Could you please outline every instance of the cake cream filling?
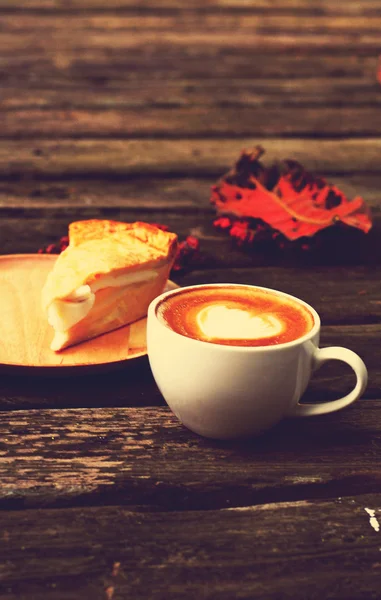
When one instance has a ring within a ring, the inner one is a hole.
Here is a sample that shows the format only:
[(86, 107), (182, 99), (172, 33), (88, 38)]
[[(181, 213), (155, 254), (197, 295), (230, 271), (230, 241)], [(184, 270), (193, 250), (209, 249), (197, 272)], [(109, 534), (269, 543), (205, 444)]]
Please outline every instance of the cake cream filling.
[(197, 323), (200, 330), (206, 338), (215, 339), (259, 339), (273, 337), (278, 335), (283, 331), (284, 327), (282, 323), (275, 315), (269, 314), (262, 314), (256, 315), (242, 309), (230, 308), (224, 306), (210, 305), (203, 308), (197, 315)]
[(48, 308), (48, 322), (53, 327), (56, 332), (65, 332), (82, 320), (89, 314), (95, 302), (97, 292), (102, 289), (109, 288), (127, 288), (132, 284), (147, 282), (156, 278), (158, 274), (155, 270), (148, 270), (127, 274), (123, 274), (118, 276), (108, 275), (103, 276), (90, 284), (83, 285), (78, 288), (71, 294), (64, 298), (54, 300)]

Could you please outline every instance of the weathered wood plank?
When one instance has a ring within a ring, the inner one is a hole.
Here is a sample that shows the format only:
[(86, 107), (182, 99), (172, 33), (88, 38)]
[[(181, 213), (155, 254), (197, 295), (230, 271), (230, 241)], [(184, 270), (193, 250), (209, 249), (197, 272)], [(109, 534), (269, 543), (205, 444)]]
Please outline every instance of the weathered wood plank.
[[(27, 178), (90, 175), (100, 177), (105, 176), (129, 176), (139, 174), (170, 174), (183, 176), (208, 175), (219, 176), (229, 168), (236, 159), (243, 148), (250, 148), (263, 141), (259, 138), (225, 139), (215, 140), (206, 139), (188, 140), (76, 140), (0, 141), (0, 177)], [(267, 139), (264, 144), (266, 149), (266, 161), (292, 158), (303, 163), (307, 169), (328, 174), (370, 172), (379, 173), (379, 159), (381, 148), (381, 138), (371, 139), (320, 140), (317, 144), (315, 139)]]
[[(379, 5), (377, 0), (364, 0), (360, 3), (355, 0), (348, 0), (344, 6), (340, 3), (327, 0), (320, 0), (318, 4), (313, 4), (308, 0), (257, 0), (254, 6), (246, 0), (193, 0), (191, 10), (197, 9), (214, 11), (222, 9), (242, 10), (252, 12), (273, 12), (292, 13), (296, 11), (314, 15), (329, 14), (342, 14), (346, 16), (372, 15), (379, 14)], [(43, 9), (45, 14), (47, 8), (55, 12), (75, 10), (93, 9), (98, 11), (103, 9), (107, 11), (114, 9), (150, 10), (156, 13), (162, 10), (184, 9), (184, 3), (180, 0), (145, 0), (138, 2), (134, 0), (110, 0), (105, 8), (103, 0), (17, 0), (16, 4), (14, 0), (2, 0), (1, 8), (16, 11), (27, 9)]]
[(211, 109), (209, 106), (126, 108), (82, 109), (73, 108), (56, 110), (34, 109), (5, 111), (2, 115), (2, 126), (0, 132), (0, 138), (13, 139), (74, 138), (132, 138), (146, 137), (183, 138), (245, 136), (265, 137), (269, 136), (296, 137), (333, 137), (338, 136), (371, 137), (378, 138), (381, 133), (381, 111), (379, 105), (358, 107), (306, 107), (302, 110), (298, 107), (252, 107), (216, 106)]
[(7, 56), (31, 50), (35, 53), (52, 53), (57, 64), (67, 68), (71, 62), (70, 55), (96, 50), (130, 51), (148, 49), (150, 53), (164, 54), (175, 51), (187, 51), (190, 46), (201, 49), (206, 47), (215, 52), (215, 49), (254, 51), (276, 55), (280, 52), (300, 53), (302, 47), (304, 54), (347, 52), (348, 47), (354, 52), (376, 57), (381, 47), (378, 34), (380, 17), (375, 15), (352, 18), (316, 15), (312, 18), (295, 13), (289, 16), (244, 14), (231, 16), (217, 13), (208, 15), (203, 12), (190, 11), (164, 15), (145, 15), (140, 12), (126, 17), (112, 13), (96, 16), (82, 15), (64, 16), (24, 15), (16, 19), (5, 14), (2, 19), (2, 36), (0, 42), (0, 52)]
[(302, 51), (308, 55), (322, 52), (326, 54), (337, 53), (346, 53), (349, 46), (352, 52), (376, 57), (381, 48), (379, 32), (358, 32), (354, 37), (353, 32), (340, 32), (335, 35), (325, 31), (312, 36), (302, 30), (297, 34), (282, 33), (274, 38), (274, 32), (252, 31), (245, 36), (235, 36), (236, 31), (232, 30), (232, 35), (227, 35), (225, 31), (189, 31), (135, 31), (128, 32), (119, 30), (83, 35), (67, 27), (55, 38), (53, 33), (45, 36), (35, 32), (26, 32), (21, 35), (6, 32), (1, 34), (0, 51), (3, 55), (7, 52), (24, 53), (30, 48), (39, 52), (54, 52), (58, 56), (67, 49), (71, 52), (80, 52), (86, 49), (104, 50), (110, 48), (126, 51), (147, 47), (156, 52), (164, 52), (169, 45), (181, 50), (193, 45), (213, 49), (227, 48), (232, 50), (237, 47), (250, 53), (253, 49), (276, 56), (280, 51), (293, 53)]
[[(21, 14), (15, 19), (12, 14), (2, 16), (1, 27), (6, 34), (34, 35), (45, 34), (52, 40), (54, 35), (60, 34), (60, 42), (80, 33), (84, 35), (127, 32), (132, 35), (145, 32), (159, 32), (194, 33), (196, 29), (198, 34), (206, 31), (210, 33), (238, 31), (251, 36), (272, 33), (276, 33), (278, 37), (285, 33), (294, 35), (299, 38), (301, 34), (308, 32), (311, 38), (329, 33), (332, 37), (350, 32), (355, 33), (358, 40), (362, 33), (377, 34), (381, 27), (381, 9), (378, 14), (349, 16), (332, 14), (326, 15), (306, 15), (295, 10), (289, 15), (277, 13), (275, 9), (268, 13), (257, 14), (249, 8), (242, 13), (225, 11), (215, 7), (212, 11), (191, 7), (184, 10), (161, 13), (153, 11), (143, 12), (139, 9), (131, 10), (125, 15), (120, 13), (116, 14), (107, 5), (100, 15), (94, 14), (52, 15), (47, 12), (41, 15)], [(239, 35), (236, 43), (240, 44)], [(275, 46), (279, 40), (274, 39)]]
[(26, 599), (76, 600), (80, 597), (96, 600), (107, 598), (179, 599), (228, 600), (232, 598), (280, 600), (290, 599), (365, 600), (378, 598), (380, 574), (379, 537), (370, 524), (366, 508), (375, 511), (376, 519), (380, 519), (381, 503), (378, 493), (351, 498), (338, 498), (332, 501), (292, 502), (218, 511), (150, 514), (135, 513), (119, 507), (32, 511), (0, 513), (3, 541), (1, 545), (3, 596), (7, 600)]
[[(326, 55), (322, 54), (303, 56), (305, 54), (268, 56), (262, 53), (256, 59), (248, 60), (246, 50), (221, 48), (218, 52), (213, 48), (183, 48), (179, 51), (173, 46), (169, 46), (159, 53), (157, 48), (132, 51), (120, 51), (116, 48), (99, 50), (91, 49), (73, 52), (67, 49), (63, 52), (39, 52), (32, 46), (25, 52), (0, 55), (0, 74), (2, 85), (31, 89), (49, 88), (64, 89), (82, 88), (86, 84), (92, 85), (96, 91), (102, 91), (107, 85), (111, 90), (124, 85), (128, 89), (148, 80), (162, 82), (164, 86), (171, 80), (200, 80), (208, 79), (228, 81), (239, 78), (260, 83), (261, 79), (276, 78), (287, 80), (323, 78), (341, 79), (358, 77), (374, 84), (378, 61), (378, 56), (359, 56), (351, 50), (344, 55), (330, 55), (328, 60)], [(254, 57), (252, 49), (250, 55)]]
[[(23, 217), (39, 216), (39, 209), (48, 209), (53, 211), (58, 208), (64, 211), (77, 210), (79, 215), (81, 210), (91, 208), (95, 213), (109, 207), (145, 211), (156, 210), (171, 211), (175, 210), (184, 211), (196, 209), (207, 218), (212, 208), (209, 203), (211, 186), (217, 181), (216, 177), (206, 175), (205, 177), (168, 178), (158, 177), (128, 178), (119, 180), (85, 179), (60, 179), (48, 181), (29, 179), (22, 181), (0, 181), (0, 213), (2, 217), (12, 217), (13, 211), (17, 217), (19, 209), (24, 209)], [(372, 174), (362, 175), (330, 176), (329, 181), (339, 187), (350, 199), (360, 195), (371, 208), (373, 216), (378, 217), (381, 210), (381, 174)]]
[[(22, 208), (26, 211), (25, 216), (33, 217), (33, 210), (44, 209), (80, 210), (84, 208), (91, 208), (95, 211), (107, 208), (115, 208), (148, 211), (152, 210), (175, 211), (173, 210), (186, 211), (192, 209), (207, 213), (213, 210), (209, 203), (210, 189), (216, 179), (212, 177), (198, 178), (193, 177), (183, 178), (139, 177), (135, 179), (115, 180), (106, 179), (41, 181), (6, 181), (0, 182), (0, 213), (12, 217), (12, 210), (17, 211)], [(369, 179), (358, 185), (358, 189), (365, 189), (376, 209), (379, 200), (381, 210), (381, 198), (376, 190), (379, 182), (381, 188), (381, 175), (374, 178), (374, 186)], [(350, 177), (347, 183), (351, 191), (356, 184)], [(369, 188), (374, 189), (372, 194)]]
[(242, 442), (215, 442), (198, 437), (182, 427), (168, 408), (141, 408), (73, 409), (3, 412), (0, 424), (0, 471), (1, 477), (0, 506), (11, 510), (32, 507), (121, 504), (141, 509), (172, 510), (197, 510), (313, 498), (323, 498), (381, 492), (381, 478), (378, 466), (381, 452), (380, 401), (361, 401), (346, 411), (313, 419), (285, 421), (262, 437)]
[(59, 110), (80, 109), (128, 109), (135, 108), (146, 109), (190, 107), (194, 106), (223, 107), (244, 106), (253, 108), (260, 107), (326, 107), (339, 106), (373, 107), (381, 105), (379, 85), (375, 80), (374, 73), (365, 72), (362, 77), (320, 77), (312, 79), (301, 76), (297, 78), (257, 79), (207, 79), (169, 80), (147, 78), (147, 73), (137, 80), (108, 77), (101, 82), (84, 77), (82, 82), (63, 76), (61, 81), (53, 80), (50, 88), (48, 78), (38, 88), (38, 82), (20, 80), (17, 86), (3, 86), (0, 101), (0, 109), (10, 110), (53, 109)]

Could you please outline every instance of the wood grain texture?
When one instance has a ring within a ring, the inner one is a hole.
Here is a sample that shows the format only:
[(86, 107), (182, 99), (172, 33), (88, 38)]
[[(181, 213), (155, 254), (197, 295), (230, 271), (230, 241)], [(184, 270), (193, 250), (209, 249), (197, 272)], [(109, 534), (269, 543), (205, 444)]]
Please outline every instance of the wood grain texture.
[(337, 498), (331, 501), (293, 502), (207, 512), (140, 514), (118, 507), (32, 511), (1, 514), (0, 520), (3, 537), (1, 548), (3, 595), (6, 600), (25, 599), (75, 600), (79, 597), (101, 600), (113, 598), (178, 599), (228, 600), (232, 598), (280, 600), (316, 600), (323, 597), (328, 600), (368, 600), (378, 598), (380, 574), (379, 537), (369, 523), (368, 506), (380, 519), (381, 505), (379, 493), (351, 498)]
[[(248, 54), (253, 46), (268, 54), (275, 55), (279, 52), (296, 53), (302, 47), (305, 54), (315, 54), (318, 50), (327, 53), (345, 53), (349, 43), (352, 50), (359, 54), (376, 57), (381, 47), (378, 32), (360, 33), (355, 37), (350, 33), (341, 33), (336, 36), (331, 36), (328, 32), (312, 37), (307, 33), (300, 33), (297, 38), (293, 35), (280, 35), (274, 45), (274, 32), (253, 34), (239, 38), (238, 42), (234, 35), (227, 36), (225, 32), (191, 32), (179, 33), (172, 31), (165, 32), (165, 39), (162, 38), (162, 32), (138, 32), (128, 35), (122, 31), (107, 32), (103, 34), (88, 36), (85, 41), (82, 36), (73, 34), (64, 30), (61, 36), (57, 39), (53, 39), (53, 47), (56, 61), (60, 64), (67, 64), (67, 59), (75, 54), (83, 52), (84, 48), (97, 51), (104, 51), (111, 46), (119, 51), (128, 52), (145, 46), (150, 47), (151, 51), (162, 52), (171, 47), (175, 47), (178, 51), (182, 51), (192, 45), (205, 46), (214, 50), (222, 47), (232, 50), (238, 46)], [(2, 35), (2, 47), (0, 53), (4, 53), (6, 48), (17, 54), (24, 53), (29, 47), (41, 54), (52, 51), (52, 41), (44, 36), (37, 35), (33, 33), (16, 36), (8, 32)]]
[[(319, 0), (317, 5), (307, 0), (257, 0), (254, 8), (245, 0), (193, 0), (191, 10), (196, 9), (216, 11), (222, 9), (228, 9), (248, 11), (287, 13), (296, 14), (305, 13), (313, 15), (328, 14), (341, 14), (345, 16), (374, 15), (380, 13), (378, 0), (364, 0), (360, 3), (355, 0), (349, 0), (344, 4), (327, 0)], [(184, 3), (180, 0), (144, 0), (139, 2), (135, 0), (110, 0), (106, 8), (102, 0), (17, 0), (16, 4), (11, 0), (2, 0), (2, 8), (12, 12), (34, 9), (42, 10), (45, 15), (50, 9), (54, 12), (67, 11), (73, 11), (94, 9), (98, 11), (103, 9), (107, 11), (114, 9), (150, 10), (155, 13), (165, 10), (174, 9), (184, 9)]]
[[(131, 70), (121, 68), (119, 78), (115, 73), (99, 79), (85, 74), (80, 82), (61, 71), (63, 77), (58, 82), (59, 70), (51, 79), (38, 80), (38, 72), (34, 73), (35, 79), (20, 80), (17, 85), (3, 85), (0, 100), (0, 109), (9, 111), (47, 109), (66, 111), (73, 109), (103, 110), (118, 109), (146, 109), (200, 107), (219, 108), (240, 107), (248, 109), (281, 107), (286, 108), (337, 107), (343, 110), (342, 122), (347, 122), (346, 107), (352, 107), (373, 109), (381, 104), (379, 86), (374, 77), (374, 72), (370, 70), (357, 77), (346, 77), (344, 73), (336, 77), (318, 77), (310, 78), (306, 75), (295, 73), (291, 78), (291, 69), (297, 69), (298, 63), (288, 65), (290, 72), (289, 77), (244, 79), (239, 77), (217, 78), (211, 73), (208, 79), (197, 78), (181, 79), (150, 77), (148, 73), (135, 72), (135, 80), (131, 76)], [(291, 114), (289, 110), (285, 113), (285, 121)], [(267, 118), (274, 117), (273, 110)], [(287, 64), (278, 67), (287, 69)], [(29, 68), (33, 71), (32, 63)]]
[(304, 107), (301, 112), (300, 108), (258, 107), (215, 107), (211, 111), (209, 106), (173, 107), (165, 107), (142, 109), (70, 109), (58, 110), (34, 109), (10, 111), (3, 114), (0, 138), (11, 139), (31, 139), (35, 140), (58, 137), (78, 139), (85, 138), (133, 138), (147, 137), (182, 138), (245, 136), (267, 137), (278, 136), (281, 131), (283, 138), (299, 136), (316, 136), (320, 138), (345, 136), (378, 138), (381, 133), (381, 111), (379, 106), (347, 107)]
[[(274, 32), (278, 34), (286, 33), (301, 34), (308, 33), (311, 37), (329, 32), (333, 37), (347, 32), (356, 32), (359, 36), (362, 32), (377, 33), (381, 25), (381, 15), (358, 15), (354, 20), (347, 15), (323, 14), (308, 15), (294, 11), (288, 15), (278, 13), (275, 8), (267, 14), (255, 11), (255, 6), (247, 6), (247, 10), (234, 12), (221, 10), (208, 11), (206, 6), (198, 8), (194, 6), (183, 6), (183, 10), (161, 12), (143, 11), (137, 6), (129, 10), (127, 14), (116, 13), (105, 5), (100, 14), (83, 14), (50, 15), (45, 12), (37, 16), (30, 14), (18, 15), (16, 20), (12, 14), (2, 15), (2, 29), (8, 33), (30, 34), (35, 36), (42, 31), (51, 38), (58, 32), (65, 32), (65, 37), (81, 32), (90, 36), (92, 32), (105, 33), (127, 31), (135, 35), (137, 29), (141, 32), (162, 32), (190, 33), (206, 31), (210, 33), (239, 30), (250, 35)], [(278, 42), (274, 39), (274, 48)]]
[[(137, 211), (144, 213), (159, 211), (168, 212), (177, 211), (184, 215), (197, 210), (201, 220), (214, 215), (214, 209), (209, 202), (212, 185), (216, 183), (217, 177), (210, 174), (202, 177), (148, 176), (142, 177), (113, 179), (109, 178), (74, 179), (63, 178), (47, 181), (27, 177), (18, 181), (0, 181), (0, 213), (3, 218), (23, 218), (55, 216), (76, 210), (78, 215), (90, 211), (94, 213), (110, 210)], [(351, 199), (360, 195), (371, 209), (373, 216), (379, 217), (381, 212), (381, 174), (376, 173), (348, 175), (330, 175), (328, 181), (337, 186)]]
[[(120, 15), (78, 16), (22, 16), (15, 21), (11, 16), (3, 16), (3, 32), (0, 47), (0, 55), (6, 48), (15, 53), (31, 48), (38, 52), (44, 51), (53, 52), (58, 56), (68, 50), (72, 52), (109, 47), (127, 50), (148, 47), (152, 50), (164, 51), (171, 46), (178, 49), (190, 46), (216, 48), (239, 48), (276, 55), (278, 51), (293, 52), (302, 49), (304, 54), (314, 54), (319, 50), (336, 53), (344, 53), (350, 43), (352, 51), (375, 56), (380, 47), (379, 30), (380, 16), (375, 15), (350, 20), (334, 16), (322, 17), (318, 15), (313, 18), (295, 15), (287, 17), (272, 15), (225, 15), (216, 13), (209, 15), (204, 12), (182, 11), (177, 15), (147, 16), (138, 13), (127, 17)], [(238, 30), (242, 35), (235, 35)]]
[[(115, 209), (148, 212), (162, 211), (167, 212), (178, 211), (183, 214), (198, 210), (200, 215), (214, 214), (214, 210), (209, 202), (211, 187), (216, 179), (209, 176), (203, 178), (191, 177), (182, 178), (146, 176), (141, 178), (103, 179), (98, 178), (84, 179), (60, 179), (48, 181), (29, 179), (18, 181), (0, 181), (0, 211), (3, 217), (20, 216), (20, 209), (24, 218), (48, 215), (56, 216), (71, 210), (84, 210), (101, 211)], [(381, 206), (379, 193), (375, 191), (368, 177), (359, 183), (348, 177), (347, 184), (351, 194), (354, 187), (359, 191), (364, 190), (372, 207)], [(375, 175), (376, 185), (381, 184), (381, 176)]]
[[(153, 174), (171, 174), (177, 176), (213, 175), (220, 176), (229, 168), (244, 148), (250, 148), (264, 141), (260, 137), (246, 138), (237, 139), (157, 140), (152, 139), (140, 140), (46, 140), (0, 141), (0, 177), (25, 178), (78, 176), (83, 175), (97, 177), (104, 175), (111, 177)], [(266, 161), (281, 160), (286, 157), (301, 161), (307, 169), (328, 174), (370, 172), (379, 173), (379, 156), (381, 149), (381, 139), (354, 138), (331, 140), (295, 139), (278, 139), (267, 139), (264, 143), (266, 150)]]
[[(333, 50), (347, 47), (350, 40), (352, 50), (370, 50), (373, 55), (380, 44), (378, 34), (381, 22), (381, 9), (378, 14), (365, 15), (350, 19), (346, 16), (326, 15), (306, 15), (295, 12), (290, 15), (281, 15), (273, 11), (268, 14), (256, 14), (252, 11), (232, 14), (223, 11), (185, 10), (159, 14), (144, 13), (140, 10), (130, 11), (127, 16), (103, 11), (98, 15), (79, 14), (53, 15), (18, 15), (17, 20), (11, 15), (2, 15), (2, 44), (9, 43), (12, 50), (19, 51), (33, 44), (35, 51), (44, 48), (50, 50), (82, 50), (86, 48), (109, 46), (116, 48), (133, 48), (156, 44), (160, 48), (173, 44), (179, 47), (185, 44), (248, 48), (276, 54), (277, 48), (296, 50), (298, 44), (306, 54), (315, 53), (317, 48)], [(235, 36), (236, 31), (240, 31), (241, 35)]]
[[(350, 50), (342, 55), (328, 56), (322, 52), (308, 56), (293, 54), (266, 55), (261, 53), (256, 60), (248, 60), (246, 49), (225, 49), (185, 47), (177, 51), (172, 45), (159, 52), (148, 49), (123, 51), (116, 48), (90, 49), (74, 52), (67, 49), (62, 53), (37, 51), (34, 46), (11, 55), (5, 49), (0, 74), (3, 88), (16, 87), (20, 89), (21, 97), (30, 90), (34, 93), (40, 89), (73, 90), (89, 87), (96, 93), (108, 88), (114, 90), (122, 89), (130, 94), (137, 86), (148, 88), (155, 82), (163, 85), (164, 97), (169, 81), (186, 80), (190, 90), (194, 81), (203, 83), (209, 79), (225, 82), (239, 78), (246, 81), (250, 88), (256, 83), (261, 84), (262, 79), (277, 78), (284, 86), (284, 81), (311, 80), (317, 77), (326, 80), (321, 92), (324, 96), (324, 87), (331, 89), (336, 81), (358, 78), (372, 86), (376, 85), (375, 77), (378, 61), (378, 55), (358, 55)], [(347, 104), (348, 100), (344, 97), (341, 101)]]
[(3, 509), (25, 509), (29, 507), (112, 505), (121, 504), (142, 510), (198, 510), (314, 498), (323, 498), (381, 492), (381, 478), (378, 466), (381, 446), (380, 412), (381, 401), (360, 401), (351, 408), (335, 414), (303, 420), (285, 421), (262, 437), (242, 442), (215, 442), (196, 436), (182, 426), (168, 408), (117, 408), (41, 410), (3, 413), (0, 425), (0, 472), (1, 476), (0, 505)]

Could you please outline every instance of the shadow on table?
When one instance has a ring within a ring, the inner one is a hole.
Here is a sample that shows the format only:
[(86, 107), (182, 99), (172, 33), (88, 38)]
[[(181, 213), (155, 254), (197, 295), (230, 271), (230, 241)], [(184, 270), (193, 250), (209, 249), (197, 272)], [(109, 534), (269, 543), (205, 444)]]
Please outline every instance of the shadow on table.
[(112, 406), (116, 407), (129, 406), (159, 406), (165, 403), (160, 393), (154, 384), (147, 357), (141, 357), (105, 371), (95, 372), (93, 367), (91, 373), (87, 374), (85, 369), (79, 368), (65, 368), (63, 377), (61, 368), (53, 369), (49, 376), (38, 376), (38, 369), (27, 370), (16, 368), (1, 375), (0, 380), (0, 410), (8, 410), (42, 408), (66, 408)]

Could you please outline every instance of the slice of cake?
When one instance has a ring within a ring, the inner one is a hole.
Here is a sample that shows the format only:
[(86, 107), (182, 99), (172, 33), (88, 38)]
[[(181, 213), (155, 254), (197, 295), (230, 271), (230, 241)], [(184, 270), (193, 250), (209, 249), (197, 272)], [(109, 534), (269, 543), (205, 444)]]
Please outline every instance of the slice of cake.
[(164, 290), (177, 251), (177, 236), (151, 225), (139, 222), (130, 224), (104, 220), (91, 220), (72, 223), (69, 227), (69, 246), (58, 258), (46, 281), (42, 294), (43, 307), (47, 314), (48, 321), (54, 330), (54, 336), (51, 346), (52, 350), (57, 351), (128, 324), (145, 316), (150, 302)]

